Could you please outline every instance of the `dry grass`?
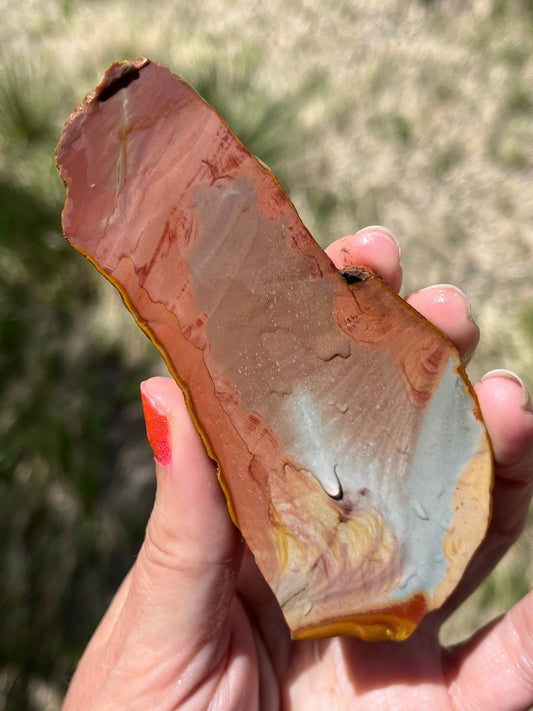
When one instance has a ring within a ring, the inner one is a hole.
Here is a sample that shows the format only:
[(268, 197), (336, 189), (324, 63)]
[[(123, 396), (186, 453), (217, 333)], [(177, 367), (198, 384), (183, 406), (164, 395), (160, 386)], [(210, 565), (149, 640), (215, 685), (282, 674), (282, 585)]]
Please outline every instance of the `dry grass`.
[[(197, 5), (167, 0), (155, 4), (121, 0), (87, 2), (28, 0), (19, 4), (0, 0), (0, 110), (4, 116), (0, 136), (0, 170), (3, 180), (57, 210), (64, 194), (53, 165), (53, 143), (73, 105), (97, 83), (109, 62), (141, 54), (167, 65), (202, 88), (241, 135), (279, 173), (307, 225), (323, 244), (372, 222), (385, 224), (400, 237), (404, 254), (405, 292), (438, 282), (456, 282), (471, 298), (474, 314), (482, 329), (482, 341), (470, 369), (474, 380), (491, 367), (513, 368), (533, 387), (533, 291), (531, 273), (533, 247), (533, 11), (525, 0), (425, 1), (386, 0), (338, 2), (331, 9), (310, 0), (288, 1), (224, 0)], [(530, 556), (532, 527), (489, 580), (448, 626), (446, 639), (456, 639), (510, 605), (533, 584)], [(98, 299), (89, 308), (83, 328), (68, 341), (74, 353), (94, 342), (118, 349), (131, 366), (147, 363), (147, 347), (106, 285), (97, 284)], [(60, 686), (33, 679), (37, 694), (30, 708), (57, 709)], [(10, 274), (25, 267), (14, 251), (0, 250), (0, 265)], [(78, 286), (66, 276), (53, 287), (66, 293)], [(52, 248), (61, 250), (56, 228), (50, 227), (47, 238)]]

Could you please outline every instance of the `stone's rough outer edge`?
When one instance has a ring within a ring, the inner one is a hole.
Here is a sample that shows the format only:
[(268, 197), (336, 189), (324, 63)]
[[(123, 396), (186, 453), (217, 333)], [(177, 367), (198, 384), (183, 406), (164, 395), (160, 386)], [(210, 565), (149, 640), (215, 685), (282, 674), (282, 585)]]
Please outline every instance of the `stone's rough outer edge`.
[[(475, 395), (453, 344), (364, 267), (341, 275), (302, 225), (293, 206), (269, 169), (250, 155), (231, 130), (187, 84), (147, 59), (114, 64), (68, 120), (57, 153), (57, 163), (68, 190), (63, 218), (64, 234), (116, 287), (138, 323), (156, 345), (185, 394), (189, 409), (211, 456), (217, 460), (230, 512), (278, 599), (294, 638), (351, 634), (366, 639), (404, 639), (426, 614), (447, 599), (484, 535), (490, 515), (493, 458)], [(439, 492), (435, 492), (433, 469), (438, 469)], [(448, 476), (458, 476), (456, 489)]]

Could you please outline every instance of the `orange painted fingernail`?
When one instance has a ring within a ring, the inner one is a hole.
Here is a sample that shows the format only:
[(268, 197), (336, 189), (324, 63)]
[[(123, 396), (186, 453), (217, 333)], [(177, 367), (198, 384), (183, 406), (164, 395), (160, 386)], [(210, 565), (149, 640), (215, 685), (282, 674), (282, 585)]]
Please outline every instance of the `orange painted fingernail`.
[(158, 410), (153, 402), (142, 392), (141, 397), (146, 425), (147, 437), (153, 451), (156, 462), (164, 466), (169, 465), (171, 458), (171, 450), (169, 440), (169, 425), (167, 417)]

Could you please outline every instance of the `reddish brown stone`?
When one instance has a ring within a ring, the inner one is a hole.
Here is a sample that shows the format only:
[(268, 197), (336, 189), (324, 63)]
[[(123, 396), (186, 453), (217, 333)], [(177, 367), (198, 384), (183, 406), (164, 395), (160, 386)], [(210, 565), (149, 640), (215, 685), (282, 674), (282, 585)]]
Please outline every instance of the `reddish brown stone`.
[(356, 279), (343, 277), (308, 233), (273, 175), (248, 152), (211, 108), (182, 81), (150, 61), (144, 59), (112, 65), (102, 82), (70, 116), (57, 152), (57, 162), (68, 191), (63, 217), (64, 234), (119, 290), (138, 323), (157, 346), (186, 395), (189, 408), (211, 456), (216, 459), (230, 511), (280, 603), (294, 637), (352, 634), (368, 639), (405, 639), (427, 611), (439, 606), (451, 592), (484, 535), (490, 513), (491, 452), (478, 406), (455, 349), (441, 334), (369, 271), (361, 270)]

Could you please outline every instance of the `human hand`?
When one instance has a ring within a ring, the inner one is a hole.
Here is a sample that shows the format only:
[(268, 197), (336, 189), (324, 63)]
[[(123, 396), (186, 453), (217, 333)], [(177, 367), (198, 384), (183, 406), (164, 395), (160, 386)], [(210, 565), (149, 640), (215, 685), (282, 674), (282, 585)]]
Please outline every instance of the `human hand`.
[[(520, 711), (533, 702), (533, 592), (521, 601), (508, 614), (464, 644), (450, 650), (441, 649), (438, 640), (439, 625), (482, 580), (523, 529), (533, 485), (533, 418), (530, 401), (519, 380), (507, 371), (495, 371), (475, 387), (494, 448), (496, 470), (493, 517), (488, 534), (458, 588), (442, 609), (430, 615), (407, 641), (368, 643), (349, 638), (292, 641), (276, 600), (262, 578), (230, 517), (211, 462), (189, 417), (179, 388), (169, 378), (154, 378), (142, 384), (148, 433), (156, 456), (157, 496), (142, 549), (83, 655), (67, 695), (63, 711), (98, 709), (169, 709), (241, 711), (337, 709), (482, 709), (486, 711)], [(415, 293), (407, 300), (449, 336), (466, 360), (473, 351), (479, 336), (463, 294), (452, 287), (438, 286)], [(332, 244), (327, 252), (339, 268), (365, 264), (374, 269), (396, 290), (401, 284), (398, 245), (383, 228), (368, 228)]]

